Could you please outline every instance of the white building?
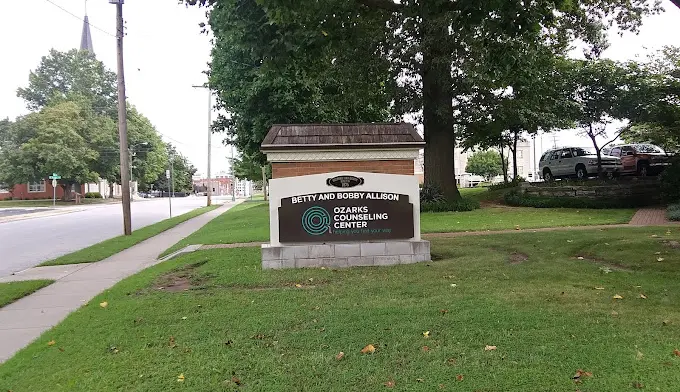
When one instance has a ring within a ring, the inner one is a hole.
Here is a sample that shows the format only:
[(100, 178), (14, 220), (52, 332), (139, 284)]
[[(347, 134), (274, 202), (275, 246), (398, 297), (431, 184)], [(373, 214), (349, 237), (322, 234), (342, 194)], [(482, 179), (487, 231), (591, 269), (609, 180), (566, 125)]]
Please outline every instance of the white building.
[[(465, 151), (461, 148), (456, 147), (454, 150), (454, 168), (457, 185), (461, 187), (471, 187), (485, 181), (483, 177), (471, 174), (466, 172), (467, 160), (477, 151), (471, 150)], [(534, 181), (535, 175), (535, 170), (533, 160), (533, 145), (532, 141), (519, 141), (517, 147), (517, 175), (521, 176), (529, 181)], [(422, 150), (418, 159), (414, 162), (415, 166), (415, 174), (419, 176), (421, 184), (424, 179), (424, 155)], [(508, 161), (508, 176), (510, 180), (515, 177), (512, 161), (512, 155), (507, 147), (504, 152), (504, 154)], [(503, 182), (503, 175), (493, 178), (492, 182)]]

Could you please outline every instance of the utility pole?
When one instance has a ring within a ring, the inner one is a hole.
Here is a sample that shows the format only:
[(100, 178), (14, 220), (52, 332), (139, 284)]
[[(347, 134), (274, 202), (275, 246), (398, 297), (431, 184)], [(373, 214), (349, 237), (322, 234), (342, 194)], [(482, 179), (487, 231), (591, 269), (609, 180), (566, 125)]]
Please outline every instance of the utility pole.
[(131, 235), (132, 231), (131, 224), (130, 191), (130, 180), (129, 173), (127, 125), (126, 104), (123, 51), (124, 24), (123, 19), (123, 8), (124, 0), (109, 0), (109, 4), (116, 4), (117, 46), (117, 67), (118, 101), (119, 141), (120, 167), (124, 233), (126, 235)]
[(173, 157), (174, 159), (172, 152), (170, 152), (169, 157), (169, 162), (170, 166), (168, 170), (166, 172), (166, 177), (168, 181), (169, 205), (169, 212), (171, 218), (172, 216), (172, 196), (171, 189), (172, 177)]
[(230, 163), (232, 178), (233, 185), (232, 188), (232, 202), (236, 201), (235, 200), (236, 179), (233, 164), (234, 166), (234, 147), (232, 144), (231, 149), (231, 163)]
[(207, 157), (208, 161), (207, 166), (207, 178), (208, 182), (207, 191), (207, 206), (211, 206), (212, 189), (211, 168), (211, 142), (212, 128), (211, 115), (212, 109), (211, 96), (212, 94), (209, 85), (205, 84), (206, 85), (195, 85), (191, 87), (198, 88), (208, 88), (208, 152)]

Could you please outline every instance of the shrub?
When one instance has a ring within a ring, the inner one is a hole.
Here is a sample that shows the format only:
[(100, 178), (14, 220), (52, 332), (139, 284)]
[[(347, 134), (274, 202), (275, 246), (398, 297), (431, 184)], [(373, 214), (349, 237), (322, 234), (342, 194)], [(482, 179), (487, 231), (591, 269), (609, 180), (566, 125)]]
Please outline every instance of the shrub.
[(513, 188), (518, 186), (518, 183), (514, 182), (508, 182), (506, 183), (505, 182), (501, 183), (495, 184), (488, 186), (489, 191), (493, 191)]
[(421, 203), (436, 203), (445, 202), (446, 200), (441, 190), (442, 189), (435, 185), (430, 185), (426, 184), (421, 187), (420, 192), (420, 199)]
[(675, 201), (680, 200), (680, 158), (674, 157), (671, 161), (671, 165), (666, 168), (660, 175), (660, 185), (663, 198), (668, 201)]
[(622, 208), (633, 208), (650, 205), (650, 199), (646, 197), (635, 197), (611, 199), (595, 199), (567, 197), (556, 197), (530, 196), (519, 190), (512, 190), (504, 195), (504, 200), (507, 205), (514, 206), (541, 208), (584, 208), (599, 209)]
[(86, 198), (93, 198), (91, 199), (98, 198), (102, 198), (102, 195), (98, 192), (88, 192), (83, 196)]
[(463, 199), (453, 202), (443, 200), (432, 202), (421, 202), (421, 212), (453, 212), (451, 211), (460, 212), (472, 211), (481, 207), (477, 200), (465, 198), (461, 198)]
[(677, 204), (672, 204), (667, 207), (666, 215), (669, 220), (674, 221), (680, 221), (680, 203), (675, 203)]

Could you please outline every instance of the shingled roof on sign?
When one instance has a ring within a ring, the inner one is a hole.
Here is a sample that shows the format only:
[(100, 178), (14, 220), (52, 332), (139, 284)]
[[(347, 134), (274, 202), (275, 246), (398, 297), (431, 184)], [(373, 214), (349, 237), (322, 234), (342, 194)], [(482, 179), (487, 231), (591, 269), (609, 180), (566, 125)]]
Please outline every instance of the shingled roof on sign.
[(412, 124), (404, 123), (367, 123), (365, 124), (279, 124), (272, 126), (261, 146), (262, 151), (275, 150), (300, 149), (327, 149), (332, 148), (353, 149), (366, 149), (379, 147), (384, 148), (422, 148), (425, 143)]

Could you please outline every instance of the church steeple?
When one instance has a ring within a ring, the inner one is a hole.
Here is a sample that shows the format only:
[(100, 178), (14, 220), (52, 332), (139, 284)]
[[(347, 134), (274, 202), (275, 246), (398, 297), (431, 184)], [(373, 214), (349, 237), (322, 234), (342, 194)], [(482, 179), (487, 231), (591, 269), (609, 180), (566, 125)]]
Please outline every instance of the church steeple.
[(93, 54), (94, 54), (92, 39), (90, 28), (89, 21), (87, 14), (87, 0), (85, 0), (85, 14), (83, 22), (84, 22), (82, 31), (80, 47), (80, 50), (86, 50)]

